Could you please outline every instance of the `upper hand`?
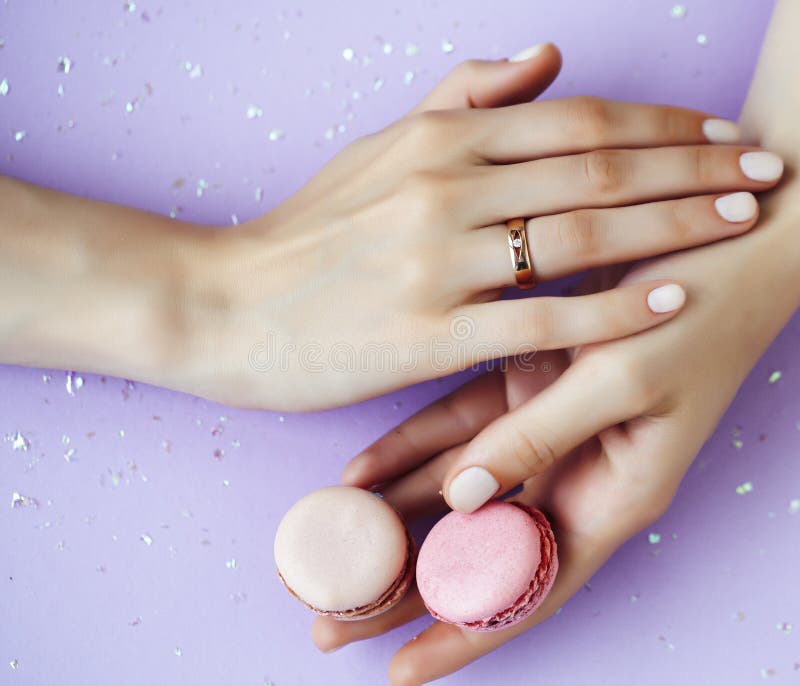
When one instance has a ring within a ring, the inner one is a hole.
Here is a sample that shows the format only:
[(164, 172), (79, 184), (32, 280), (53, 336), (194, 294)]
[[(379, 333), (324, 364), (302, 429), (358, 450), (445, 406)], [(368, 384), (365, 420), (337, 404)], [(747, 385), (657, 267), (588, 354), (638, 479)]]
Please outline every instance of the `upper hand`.
[[(213, 235), (209, 268), (198, 278), (207, 291), (187, 355), (188, 362), (166, 384), (239, 406), (308, 410), (348, 403), (470, 366), (485, 359), (619, 338), (672, 318), (681, 300), (672, 301), (669, 313), (648, 308), (648, 293), (667, 281), (641, 282), (589, 296), (492, 302), (513, 280), (504, 221), (517, 216), (533, 217), (527, 227), (537, 278), (542, 281), (587, 268), (671, 251), (744, 232), (755, 223), (757, 208), (752, 197), (738, 197), (737, 214), (714, 200), (730, 190), (760, 191), (774, 183), (747, 178), (739, 159), (750, 149), (734, 145), (708, 145), (708, 132), (736, 136), (735, 125), (707, 124), (710, 116), (692, 110), (578, 98), (522, 105), (551, 82), (559, 66), (559, 54), (551, 47), (529, 62), (474, 62), (455, 70), (416, 110), (394, 124), (349, 146), (300, 192), (265, 217)], [(464, 109), (464, 104), (491, 107), (495, 109)]]

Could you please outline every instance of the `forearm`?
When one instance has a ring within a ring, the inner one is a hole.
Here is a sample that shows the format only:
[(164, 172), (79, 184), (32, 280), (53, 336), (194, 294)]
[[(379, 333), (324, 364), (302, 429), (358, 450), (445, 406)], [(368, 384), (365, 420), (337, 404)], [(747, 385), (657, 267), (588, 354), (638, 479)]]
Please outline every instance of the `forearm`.
[(778, 0), (740, 120), (747, 136), (782, 156), (787, 166), (786, 182), (761, 199), (762, 217), (759, 228), (750, 235), (744, 237), (735, 249), (738, 254), (747, 255), (742, 278), (755, 289), (761, 287), (770, 300), (766, 309), (774, 322), (785, 322), (800, 304), (800, 179), (797, 174), (800, 167), (800, 44), (796, 37), (800, 28), (800, 4), (795, 0)]
[(796, 168), (800, 157), (800, 74), (800, 41), (796, 38), (800, 27), (800, 4), (795, 0), (778, 0), (743, 111), (741, 120), (747, 135), (782, 156), (789, 165)]
[(77, 369), (152, 380), (175, 359), (186, 327), (187, 284), (193, 283), (190, 275), (200, 229), (141, 211), (79, 198), (0, 177), (0, 248), (5, 259), (0, 275), (0, 301), (4, 315), (0, 324), (0, 363)]

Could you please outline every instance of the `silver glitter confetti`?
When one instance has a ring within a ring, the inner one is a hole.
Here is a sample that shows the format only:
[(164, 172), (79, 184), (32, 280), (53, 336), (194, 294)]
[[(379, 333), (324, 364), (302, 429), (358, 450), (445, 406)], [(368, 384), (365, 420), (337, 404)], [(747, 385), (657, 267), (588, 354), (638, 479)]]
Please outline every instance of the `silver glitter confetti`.
[(9, 663), (9, 665), (13, 671), (18, 669), (20, 664), (18, 659), (12, 659)]
[(393, 46), (391, 43), (385, 42), (382, 48), (384, 55), (388, 55), (392, 54), (393, 50)]
[(404, 78), (403, 80), (405, 85), (407, 85), (411, 84), (414, 78), (414, 72), (412, 71), (408, 71), (404, 73)]
[(762, 678), (765, 679), (770, 678), (776, 675), (776, 670), (773, 668), (761, 668), (760, 673)]
[(57, 71), (68, 75), (73, 67), (73, 61), (69, 57), (65, 56), (58, 57)]
[(273, 142), (280, 140), (285, 136), (284, 132), (280, 129), (272, 129), (268, 134), (268, 139)]
[(83, 386), (83, 378), (75, 373), (74, 371), (68, 371), (66, 375), (65, 387), (68, 394), (72, 396)]
[(140, 540), (146, 544), (147, 546), (151, 546), (153, 542), (153, 540), (151, 536), (147, 533), (144, 533), (140, 535)]
[(334, 138), (335, 132), (334, 128), (328, 128), (325, 132), (324, 136), (327, 140), (331, 140)]
[(39, 501), (35, 498), (28, 496), (26, 496), (16, 491), (12, 493), (11, 504), (11, 508), (14, 509), (31, 507), (34, 509), (39, 509)]
[(648, 536), (649, 543), (652, 544), (657, 544), (661, 541), (661, 537), (660, 534), (651, 532)]
[(196, 197), (200, 198), (209, 187), (209, 185), (207, 181), (203, 179), (199, 179), (197, 182), (196, 191)]
[(405, 47), (405, 54), (410, 57), (415, 56), (419, 54), (419, 48), (416, 44), (412, 43), (407, 43)]
[(6, 96), (9, 92), (10, 88), (8, 80), (4, 78), (0, 83), (0, 96)]
[(768, 380), (769, 384), (774, 384), (782, 378), (782, 372), (779, 370), (777, 370), (772, 372)]
[(441, 43), (441, 49), (443, 53), (448, 54), (452, 53), (455, 48), (454, 44), (449, 40), (443, 39)]
[(194, 64), (189, 61), (185, 61), (183, 64), (184, 71), (188, 73), (190, 79), (197, 79), (203, 75), (203, 70), (201, 64)]
[(677, 19), (682, 19), (686, 17), (687, 13), (687, 9), (684, 5), (678, 4), (673, 6), (670, 13), (672, 18)]
[(263, 190), (261, 187), (257, 187), (254, 192), (254, 197), (257, 202), (261, 202), (263, 199)]
[(246, 114), (247, 119), (251, 119), (260, 118), (263, 116), (263, 109), (257, 105), (251, 104), (247, 107)]
[(347, 61), (352, 61), (355, 55), (355, 53), (353, 49), (348, 47), (348, 48), (343, 49), (342, 53), (342, 57)]
[(783, 622), (776, 625), (776, 629), (780, 632), (788, 634), (792, 632), (792, 625), (787, 622)]
[(12, 449), (16, 451), (27, 451), (30, 447), (30, 441), (20, 432), (16, 432), (11, 439)]
[(380, 90), (384, 84), (384, 79), (380, 77), (379, 77), (377, 78), (376, 78), (373, 84), (373, 90), (376, 92)]
[(178, 657), (181, 657), (183, 653), (182, 652), (182, 648), (178, 646), (176, 646), (173, 651), (174, 655)]
[(129, 0), (123, 3), (123, 11), (127, 12), (132, 13), (136, 11), (136, 3), (131, 0)]
[(233, 225), (237, 225), (239, 224), (239, 220), (237, 215), (234, 213), (235, 214), (231, 214), (231, 224)]
[(741, 450), (743, 446), (744, 445), (742, 440), (737, 438), (738, 439), (733, 439), (731, 442), (732, 447), (733, 447), (738, 450)]
[(736, 487), (736, 494), (743, 495), (752, 492), (753, 488), (753, 483), (749, 481), (743, 483)]
[(58, 84), (57, 89), (57, 93), (58, 97), (63, 97), (64, 93), (64, 88), (62, 84)]
[(232, 559), (227, 560), (225, 564), (226, 568), (234, 570), (238, 568), (238, 563), (236, 559), (234, 558), (230, 558)]
[(705, 46), (707, 45), (709, 40), (707, 35), (703, 33), (701, 33), (697, 35), (696, 39), (696, 43), (700, 46)]
[(789, 504), (788, 511), (791, 514), (797, 514), (800, 510), (800, 499), (792, 499)]
[(19, 130), (14, 133), (14, 140), (17, 142), (21, 142), (26, 136), (27, 135), (25, 130)]

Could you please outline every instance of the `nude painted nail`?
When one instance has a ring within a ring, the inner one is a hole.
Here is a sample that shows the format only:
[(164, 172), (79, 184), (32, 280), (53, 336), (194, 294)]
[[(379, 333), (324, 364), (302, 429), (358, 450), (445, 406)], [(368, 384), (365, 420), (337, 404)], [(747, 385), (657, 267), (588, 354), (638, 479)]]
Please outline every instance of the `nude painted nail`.
[(485, 467), (473, 466), (464, 470), (451, 482), (448, 492), (448, 501), (454, 510), (464, 513), (470, 513), (477, 509), (487, 502), (499, 490), (499, 483)]
[(715, 199), (715, 206), (718, 213), (722, 218), (729, 222), (739, 223), (751, 220), (756, 216), (758, 205), (756, 200), (753, 194), (746, 192), (738, 192)]
[(548, 43), (541, 43), (524, 49), (508, 59), (509, 62), (522, 62), (533, 58), (540, 54), (544, 49)]
[(702, 126), (704, 134), (708, 141), (715, 143), (738, 143), (741, 139), (741, 129), (737, 124), (731, 121), (723, 119), (709, 119), (704, 121)]
[(657, 314), (671, 312), (681, 308), (685, 302), (686, 296), (684, 289), (680, 286), (676, 284), (670, 284), (651, 290), (647, 297), (647, 304), (651, 311)]
[(741, 155), (739, 160), (742, 171), (749, 178), (756, 181), (767, 182), (777, 181), (782, 175), (784, 166), (781, 158), (774, 154), (769, 152), (749, 152)]

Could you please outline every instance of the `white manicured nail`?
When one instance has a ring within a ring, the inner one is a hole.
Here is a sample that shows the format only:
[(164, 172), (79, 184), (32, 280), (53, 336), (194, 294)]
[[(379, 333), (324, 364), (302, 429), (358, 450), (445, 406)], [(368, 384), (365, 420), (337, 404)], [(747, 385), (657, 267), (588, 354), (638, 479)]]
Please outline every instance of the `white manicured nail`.
[(703, 133), (708, 140), (713, 143), (738, 143), (741, 139), (741, 129), (737, 124), (731, 121), (722, 119), (708, 119), (703, 122)]
[(474, 466), (463, 470), (450, 484), (448, 501), (454, 510), (464, 513), (470, 513), (477, 509), (487, 502), (499, 490), (499, 484), (492, 474), (482, 467)]
[(522, 62), (533, 58), (542, 52), (548, 43), (542, 43), (537, 45), (526, 48), (508, 59), (509, 62)]
[(757, 202), (753, 194), (746, 192), (739, 192), (720, 197), (715, 200), (716, 209), (719, 215), (728, 222), (733, 222), (738, 223), (748, 221), (755, 217), (758, 207)]
[(684, 289), (680, 286), (676, 284), (670, 284), (656, 288), (647, 295), (647, 304), (651, 311), (655, 313), (665, 313), (674, 311), (682, 307), (686, 299), (686, 295)]
[(782, 159), (773, 153), (767, 152), (749, 152), (741, 155), (740, 160), (740, 166), (744, 174), (749, 178), (756, 181), (769, 182), (775, 181), (782, 176), (784, 167)]

